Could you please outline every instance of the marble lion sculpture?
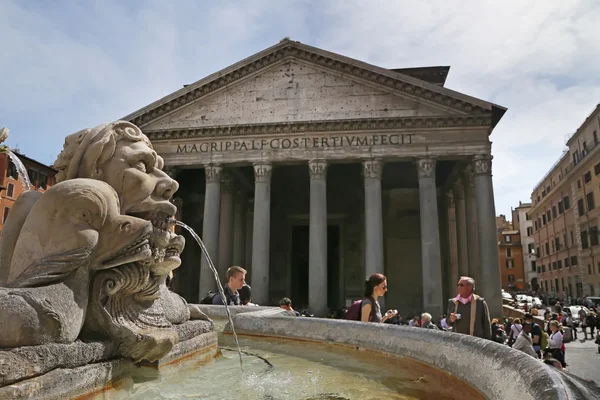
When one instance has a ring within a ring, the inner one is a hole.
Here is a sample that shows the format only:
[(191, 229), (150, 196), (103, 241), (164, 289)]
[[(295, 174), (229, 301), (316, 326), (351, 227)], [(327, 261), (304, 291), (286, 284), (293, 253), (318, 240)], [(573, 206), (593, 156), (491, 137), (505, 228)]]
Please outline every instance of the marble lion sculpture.
[(152, 231), (152, 224), (144, 219), (120, 214), (120, 204), (115, 190), (102, 181), (90, 179), (72, 179), (53, 186), (37, 200), (26, 217), (16, 240), (6, 287), (0, 288), (0, 347), (6, 348), (51, 343), (70, 343), (76, 340), (83, 326), (89, 298), (90, 284), (94, 271), (105, 270), (152, 258), (149, 240)]

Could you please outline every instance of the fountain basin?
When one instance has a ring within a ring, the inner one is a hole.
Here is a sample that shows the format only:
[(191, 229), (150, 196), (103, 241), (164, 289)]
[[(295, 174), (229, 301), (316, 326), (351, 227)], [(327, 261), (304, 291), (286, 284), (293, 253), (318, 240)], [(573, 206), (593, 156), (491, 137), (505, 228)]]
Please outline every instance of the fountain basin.
[(384, 324), (369, 324), (352, 321), (312, 318), (291, 317), (285, 310), (268, 310), (246, 313), (239, 313), (233, 318), (237, 334), (299, 340), (340, 345), (347, 347), (348, 351), (363, 349), (418, 361), (454, 376), (489, 399), (600, 399), (600, 388), (594, 384), (586, 382), (548, 366), (525, 354), (494, 342), (464, 335), (459, 335), (441, 331), (430, 331), (409, 327)]

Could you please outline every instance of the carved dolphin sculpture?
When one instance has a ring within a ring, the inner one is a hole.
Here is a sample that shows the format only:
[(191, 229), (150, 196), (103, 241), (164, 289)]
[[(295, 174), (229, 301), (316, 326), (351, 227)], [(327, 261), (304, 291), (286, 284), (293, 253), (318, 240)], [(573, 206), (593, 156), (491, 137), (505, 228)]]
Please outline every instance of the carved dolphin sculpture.
[(0, 288), (0, 347), (14, 347), (28, 345), (37, 345), (51, 342), (70, 343), (76, 340), (83, 325), (88, 302), (92, 271), (117, 267), (132, 262), (150, 259), (151, 253), (148, 242), (152, 229), (151, 223), (142, 219), (119, 214), (119, 201), (115, 191), (105, 182), (89, 179), (74, 179), (54, 185), (34, 204), (21, 229), (14, 250), (6, 288)]

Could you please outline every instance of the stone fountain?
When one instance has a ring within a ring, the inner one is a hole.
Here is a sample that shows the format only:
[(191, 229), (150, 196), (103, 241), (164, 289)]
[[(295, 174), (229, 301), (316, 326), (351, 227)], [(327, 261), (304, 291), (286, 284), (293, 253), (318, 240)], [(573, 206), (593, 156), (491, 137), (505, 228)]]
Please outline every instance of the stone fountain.
[(124, 375), (136, 364), (157, 366), (201, 350), (208, 358), (216, 353), (217, 338), (212, 321), (195, 306), (167, 289), (166, 279), (180, 264), (184, 238), (174, 233), (168, 221), (177, 211), (170, 201), (179, 184), (162, 171), (163, 161), (152, 148), (150, 141), (137, 126), (125, 121), (116, 121), (69, 135), (54, 165), (58, 169), (57, 184), (44, 193), (29, 190), (19, 197), (6, 221), (0, 242), (0, 378), (0, 398), (38, 397), (63, 398), (101, 389)]
[[(166, 279), (180, 264), (184, 240), (171, 229), (176, 207), (169, 201), (179, 185), (163, 171), (163, 161), (138, 127), (126, 121), (116, 121), (69, 135), (54, 166), (58, 169), (57, 184), (45, 192), (26, 191), (17, 200), (5, 224), (0, 243), (0, 398), (30, 398), (61, 399), (80, 396), (105, 389), (131, 375), (141, 365), (154, 369), (191, 355), (208, 360), (217, 354), (217, 334), (213, 323), (206, 314), (222, 319), (226, 311), (223, 307), (191, 305), (167, 288)], [(288, 340), (337, 344), (351, 352), (360, 349), (419, 361), (459, 378), (477, 391), (482, 398), (565, 399), (591, 399), (600, 396), (598, 387), (553, 369), (522, 353), (490, 341), (463, 335), (349, 321), (294, 317), (284, 310), (259, 307), (233, 307), (234, 321), (242, 334)], [(8, 133), (0, 130), (0, 144)]]

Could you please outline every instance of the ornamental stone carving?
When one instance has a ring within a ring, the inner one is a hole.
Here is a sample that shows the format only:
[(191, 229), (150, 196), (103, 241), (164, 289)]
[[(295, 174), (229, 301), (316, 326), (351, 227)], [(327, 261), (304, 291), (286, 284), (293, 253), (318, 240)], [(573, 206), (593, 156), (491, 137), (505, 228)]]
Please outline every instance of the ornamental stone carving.
[(206, 164), (205, 167), (205, 175), (206, 183), (221, 183), (222, 168), (220, 165), (216, 164)]
[(255, 183), (261, 182), (269, 182), (271, 181), (272, 171), (272, 165), (269, 163), (257, 163), (253, 165), (254, 169)]
[(369, 160), (364, 160), (362, 164), (363, 166), (363, 174), (365, 178), (381, 179), (382, 175), (383, 165), (381, 160), (377, 159), (371, 159)]
[(224, 171), (221, 175), (221, 181), (222, 187), (226, 190), (233, 190), (235, 185), (235, 180), (233, 176), (228, 172)]
[(478, 155), (474, 156), (472, 161), (473, 169), (475, 175), (482, 175), (484, 174), (491, 175), (492, 169), (492, 162), (493, 156), (489, 154), (484, 154), (482, 155)]
[(313, 160), (308, 163), (309, 166), (310, 180), (325, 180), (327, 172), (327, 165), (326, 161), (322, 160)]
[(23, 223), (19, 218), (7, 221), (6, 228), (10, 230), (18, 229), (20, 233), (12, 252), (12, 259), (6, 288), (0, 288), (0, 314), (4, 318), (0, 327), (0, 347), (31, 346), (52, 343), (72, 343), (78, 338), (86, 317), (90, 293), (89, 287), (95, 272), (117, 270), (125, 265), (132, 265), (136, 262), (149, 262), (152, 256), (149, 242), (152, 231), (151, 223), (140, 218), (120, 215), (120, 206), (117, 194), (107, 183), (90, 179), (73, 179), (53, 186), (30, 208)]
[(419, 180), (420, 179), (431, 178), (435, 179), (435, 172), (436, 160), (433, 158), (420, 158), (416, 160)]
[(455, 201), (464, 200), (464, 188), (462, 183), (459, 179), (453, 184), (454, 194), (454, 199)]

